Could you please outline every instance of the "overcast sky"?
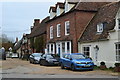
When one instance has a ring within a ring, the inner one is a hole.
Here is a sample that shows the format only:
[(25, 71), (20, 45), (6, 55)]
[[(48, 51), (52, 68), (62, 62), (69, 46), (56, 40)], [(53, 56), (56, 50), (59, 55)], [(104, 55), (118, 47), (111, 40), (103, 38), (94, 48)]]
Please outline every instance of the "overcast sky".
[[(48, 13), (50, 6), (54, 6), (57, 2), (63, 2), (66, 0), (0, 0), (0, 35), (1, 33), (1, 26), (2, 28), (2, 33), (4, 33), (8, 35), (6, 36), (13, 38), (14, 40), (17, 36), (20, 40), (22, 37), (23, 33), (28, 33), (26, 34), (30, 33), (30, 26), (32, 26), (34, 19), (41, 19), (41, 20), (48, 16), (49, 16), (49, 11)], [(74, 0), (72, 0), (74, 1), (76, 1)], [(77, 1), (79, 0), (76, 0)]]
[(50, 6), (54, 6), (54, 5), (57, 1), (62, 2), (65, 0), (56, 0), (58, 1), (54, 0), (50, 1), (50, 0), (47, 1), (45, 0), (45, 2), (32, 2), (34, 1), (30, 2), (16, 2), (12, 1), (8, 2), (9, 1), (4, 2), (0, 2), (0, 11), (1, 11), (2, 8), (2, 13), (0, 12), (0, 19), (2, 15), (2, 24), (1, 22), (1, 18), (0, 21), (0, 28), (2, 25), (2, 33), (8, 34), (7, 35), (7, 36), (13, 38), (14, 40), (17, 36), (20, 40), (24, 32), (25, 33), (30, 33), (30, 26), (34, 25), (33, 24), (34, 19), (41, 19), (41, 20), (48, 16), (49, 16), (49, 12), (48, 11)]

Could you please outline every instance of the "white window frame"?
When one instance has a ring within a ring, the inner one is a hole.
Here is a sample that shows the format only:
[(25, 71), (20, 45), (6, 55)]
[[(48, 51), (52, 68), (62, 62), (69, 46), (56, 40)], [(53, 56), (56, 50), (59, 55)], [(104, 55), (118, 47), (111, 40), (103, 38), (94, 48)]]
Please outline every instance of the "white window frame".
[[(120, 48), (119, 50), (120, 46), (120, 43), (116, 43), (115, 45), (116, 47), (116, 61), (120, 62)], [(118, 46), (119, 44), (119, 48)], [(118, 61), (118, 59), (119, 59), (119, 60)]]
[[(49, 48), (48, 53), (51, 54), (55, 54), (55, 44), (53, 43), (49, 43), (47, 46), (48, 50)], [(53, 46), (53, 51), (52, 49)], [(49, 46), (48, 47), (48, 45), (49, 45)]]
[(57, 24), (57, 37), (60, 37), (61, 35), (61, 25), (59, 24)]
[(98, 25), (97, 23), (97, 33), (102, 33), (104, 29), (104, 24), (103, 23), (99, 23)]
[(50, 29), (50, 39), (53, 39), (53, 26), (51, 26)]
[[(65, 35), (69, 35), (70, 33), (70, 21), (66, 21), (65, 24)], [(67, 26), (69, 24), (69, 32), (68, 34), (67, 28), (68, 26)]]
[[(82, 52), (86, 55), (90, 57), (90, 54), (91, 50), (90, 52), (90, 46), (88, 45), (84, 45), (82, 48)], [(84, 47), (85, 48), (88, 47), (89, 49), (89, 51), (84, 51)], [(89, 52), (89, 55), (86, 54), (86, 52)]]

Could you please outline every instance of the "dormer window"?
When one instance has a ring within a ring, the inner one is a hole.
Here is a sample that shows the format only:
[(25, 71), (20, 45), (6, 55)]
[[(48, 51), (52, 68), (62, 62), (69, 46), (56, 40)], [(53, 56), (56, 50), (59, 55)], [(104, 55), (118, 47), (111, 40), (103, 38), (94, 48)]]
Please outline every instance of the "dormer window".
[(99, 23), (98, 25), (97, 23), (97, 33), (102, 33), (104, 28), (104, 24), (103, 23)]
[(58, 2), (56, 5), (57, 9), (56, 7), (57, 11), (56, 9), (57, 13), (57, 16), (61, 15), (64, 11), (64, 3), (62, 3)]
[(56, 8), (54, 7), (50, 7), (49, 11), (50, 15), (50, 19), (54, 18), (56, 15)]
[(76, 3), (75, 3), (71, 1), (71, 2), (68, 0), (66, 0), (64, 7), (65, 5), (65, 13), (68, 12), (74, 7)]
[(60, 9), (58, 5), (57, 7), (57, 16), (61, 15), (60, 14)]
[(65, 13), (68, 12), (68, 3), (66, 1), (65, 6)]

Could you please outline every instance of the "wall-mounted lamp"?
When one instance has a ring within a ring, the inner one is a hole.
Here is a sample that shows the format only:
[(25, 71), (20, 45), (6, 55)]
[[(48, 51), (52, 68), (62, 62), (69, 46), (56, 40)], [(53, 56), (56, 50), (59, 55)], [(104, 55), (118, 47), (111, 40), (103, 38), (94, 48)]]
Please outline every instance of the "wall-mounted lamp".
[(99, 48), (97, 44), (94, 48), (95, 49), (99, 50)]

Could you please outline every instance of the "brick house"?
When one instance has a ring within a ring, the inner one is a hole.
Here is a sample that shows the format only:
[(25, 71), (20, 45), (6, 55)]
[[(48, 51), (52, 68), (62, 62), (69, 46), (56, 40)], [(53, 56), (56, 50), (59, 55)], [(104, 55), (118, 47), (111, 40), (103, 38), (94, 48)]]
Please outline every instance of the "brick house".
[(108, 3), (98, 2), (70, 2), (67, 0), (63, 3), (58, 2), (55, 6), (56, 7), (50, 7), (49, 11), (50, 15), (50, 19), (51, 20), (47, 21), (47, 45), (46, 45), (48, 53), (54, 54), (58, 54), (58, 55), (62, 56), (62, 54), (67, 53), (77, 53), (78, 51), (78, 40), (79, 38), (82, 34), (87, 25), (95, 15), (99, 8), (104, 5)]
[(118, 63), (120, 63), (120, 2), (112, 2), (114, 3), (110, 3), (101, 7), (94, 17), (87, 26), (79, 40), (79, 44), (78, 42), (79, 48), (78, 47), (79, 52), (81, 52), (91, 57), (96, 65), (100, 66), (100, 62), (104, 61), (107, 67), (112, 67), (116, 66), (113, 64)]
[(29, 36), (28, 37), (28, 48), (31, 53), (39, 52), (44, 53), (45, 51), (44, 50), (46, 46), (46, 26), (47, 28), (46, 21), (50, 20), (49, 19), (49, 17), (47, 17), (40, 22), (40, 20), (39, 19), (35, 19), (32, 27), (31, 28), (31, 32)]

